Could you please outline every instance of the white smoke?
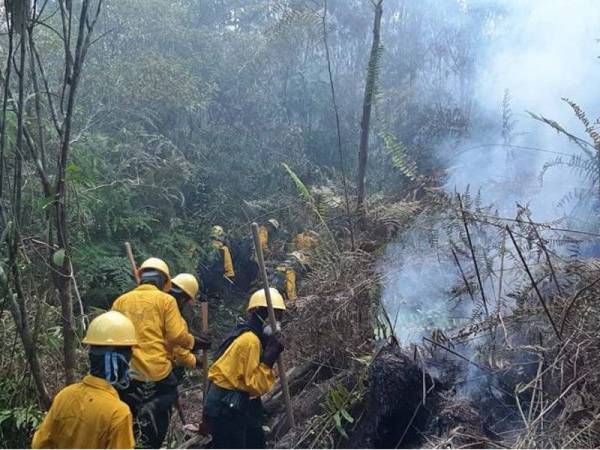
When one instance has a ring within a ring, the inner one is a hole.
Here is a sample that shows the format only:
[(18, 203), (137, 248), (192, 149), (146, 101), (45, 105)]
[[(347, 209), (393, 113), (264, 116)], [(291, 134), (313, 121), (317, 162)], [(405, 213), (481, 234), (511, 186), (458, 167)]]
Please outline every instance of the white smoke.
[[(568, 130), (581, 137), (585, 137), (583, 127), (563, 98), (569, 98), (585, 109), (594, 120), (600, 113), (600, 90), (596, 87), (600, 77), (600, 47), (597, 41), (600, 36), (600, 3), (594, 0), (505, 0), (499, 3), (505, 8), (506, 16), (490, 25), (488, 45), (481, 49), (475, 84), (476, 109), (499, 126), (496, 130), (474, 128), (469, 141), (460, 146), (465, 150), (456, 161), (447, 188), (463, 191), (468, 183), (474, 188), (480, 188), (485, 199), (495, 203), (503, 214), (514, 213), (515, 202), (530, 205), (534, 219), (541, 221), (551, 220), (570, 211), (558, 208), (557, 204), (571, 189), (586, 187), (579, 173), (563, 169), (549, 169), (541, 185), (539, 177), (543, 164), (562, 155), (563, 159), (581, 150), (547, 125), (532, 119), (527, 110), (555, 120)], [(507, 162), (507, 148), (488, 145), (504, 143), (499, 131), (502, 120), (501, 107), (506, 90), (510, 93), (512, 110), (516, 123), (511, 144), (516, 147), (511, 150), (512, 160)], [(465, 1), (467, 8), (491, 2), (483, 0)]]
[[(577, 136), (585, 137), (583, 127), (569, 106), (561, 98), (565, 97), (574, 101), (587, 111), (593, 120), (600, 115), (600, 68), (598, 39), (600, 35), (600, 2), (593, 0), (504, 0), (500, 2), (481, 0), (461, 0), (462, 12), (466, 15), (471, 8), (492, 4), (500, 5), (507, 13), (488, 23), (486, 40), (478, 51), (477, 70), (474, 84), (475, 110), (469, 137), (458, 144), (458, 157), (449, 162), (447, 192), (464, 192), (469, 185), (471, 192), (481, 191), (483, 204), (493, 204), (501, 216), (514, 217), (517, 204), (530, 206), (533, 221), (549, 221), (572, 212), (573, 206), (559, 207), (558, 202), (573, 188), (586, 187), (580, 173), (562, 168), (548, 170), (542, 184), (539, 176), (544, 163), (559, 157), (566, 159), (581, 150), (547, 125), (532, 119), (527, 110), (555, 120)], [(457, 318), (469, 315), (469, 311), (458, 312), (449, 290), (463, 282), (441, 231), (441, 242), (428, 243), (417, 226), (404, 236), (402, 243), (389, 246), (381, 269), (385, 276), (383, 302), (401, 344), (418, 343), (435, 328), (444, 329), (455, 327)], [(511, 99), (510, 108), (516, 123), (510, 135), (510, 149), (502, 145), (502, 101), (508, 90)], [(460, 262), (472, 274), (472, 260), (463, 257)], [(456, 142), (441, 146), (440, 151), (447, 153), (447, 147), (456, 147)], [(486, 288), (487, 298), (495, 298), (489, 283)]]

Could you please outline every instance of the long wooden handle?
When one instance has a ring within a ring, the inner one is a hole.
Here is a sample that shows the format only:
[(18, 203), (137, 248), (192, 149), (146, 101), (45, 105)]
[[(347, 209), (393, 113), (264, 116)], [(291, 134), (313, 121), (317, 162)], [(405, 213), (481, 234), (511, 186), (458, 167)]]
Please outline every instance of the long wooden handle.
[[(208, 302), (200, 302), (201, 312), (202, 326), (202, 330), (204, 333), (208, 333)], [(208, 379), (208, 350), (204, 349), (202, 352), (203, 374), (204, 386), (207, 387)]]
[(130, 262), (132, 269), (133, 274), (136, 281), (136, 284), (139, 284), (140, 280), (140, 279), (133, 253), (132, 248), (129, 242), (125, 242), (125, 245), (126, 253)]
[(182, 423), (182, 425), (186, 425), (187, 423), (185, 415), (179, 396), (179, 392), (177, 392), (177, 396), (175, 400), (175, 407), (178, 413), (180, 419)]
[[(257, 257), (265, 292), (270, 323), (273, 331), (277, 330), (276, 321), (269, 286), (262, 248), (260, 244), (259, 231), (259, 227), (257, 223), (252, 223), (252, 230)], [(285, 403), (288, 420), (290, 427), (294, 427), (295, 423), (287, 379), (284, 362), (282, 353), (280, 354), (277, 361), (279, 372)]]

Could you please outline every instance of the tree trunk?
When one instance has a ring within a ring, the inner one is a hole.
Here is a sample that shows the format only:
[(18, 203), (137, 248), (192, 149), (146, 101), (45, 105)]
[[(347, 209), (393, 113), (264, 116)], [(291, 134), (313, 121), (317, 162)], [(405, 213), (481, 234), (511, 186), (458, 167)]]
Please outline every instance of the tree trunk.
[(76, 380), (75, 374), (76, 366), (76, 338), (74, 322), (73, 305), (73, 300), (70, 287), (70, 277), (61, 270), (60, 273), (55, 275), (55, 282), (61, 306), (61, 319), (63, 334), (63, 352), (64, 360), (65, 384), (73, 384)]
[(363, 104), (363, 108), (361, 124), (361, 132), (358, 159), (358, 177), (357, 184), (358, 188), (357, 201), (357, 208), (360, 215), (364, 214), (365, 182), (369, 141), (370, 121), (373, 98), (377, 76), (377, 64), (378, 54), (380, 47), (380, 31), (383, 8), (382, 9), (383, 0), (377, 0), (375, 7), (375, 15), (373, 29), (373, 39), (367, 73)]
[[(15, 285), (17, 290), (16, 294), (9, 290), (8, 295), (11, 301), (10, 303), (11, 311), (19, 335), (23, 345), (26, 359), (31, 371), (31, 375), (34, 381), (38, 395), (40, 405), (44, 410), (48, 410), (51, 404), (51, 399), (49, 394), (42, 374), (42, 370), (34, 338), (26, 315), (25, 300), (23, 296), (23, 291), (21, 286), (20, 275), (15, 261), (12, 271)], [(16, 258), (16, 254), (11, 256)]]
[[(68, 230), (66, 172), (69, 155), (72, 126), (76, 94), (85, 57), (90, 44), (90, 38), (99, 15), (102, 1), (98, 1), (95, 15), (90, 21), (89, 8), (90, 4), (89, 0), (83, 0), (81, 6), (76, 45), (74, 50), (75, 56), (72, 64), (66, 64), (66, 79), (63, 91), (66, 95), (67, 103), (62, 129), (60, 135), (61, 140), (57, 168), (54, 208), (57, 243), (60, 249), (64, 250), (65, 256), (54, 279), (61, 306), (64, 344), (63, 350), (64, 356), (65, 380), (67, 384), (73, 383), (75, 379), (76, 359), (76, 339), (73, 308), (73, 301), (71, 289), (72, 267), (70, 260), (70, 246)], [(63, 21), (67, 20), (66, 14), (72, 14), (70, 2), (66, 2), (67, 8), (61, 10)], [(65, 60), (69, 60), (71, 49), (66, 47), (67, 56)]]
[(329, 47), (328, 41), (327, 22), (328, 5), (327, 0), (324, 0), (324, 9), (322, 21), (323, 27), (323, 36), (325, 49), (332, 101), (332, 105), (334, 110), (336, 123), (338, 153), (342, 178), (345, 204), (352, 251), (356, 250), (355, 249), (354, 228), (350, 205), (349, 195), (346, 178), (345, 161), (342, 145), (341, 130), (338, 106), (337, 107), (336, 95), (333, 77)]
[[(20, 277), (18, 248), (21, 240), (19, 234), (22, 212), (22, 162), (24, 153), (25, 115), (25, 90), (26, 38), (27, 8), (22, 5), (13, 12), (9, 29), (9, 51), (6, 74), (4, 81), (4, 97), (3, 101), (0, 152), (0, 156), (4, 157), (7, 105), (11, 72), (11, 62), (14, 32), (18, 33), (20, 37), (18, 76), (18, 97), (16, 110), (18, 123), (17, 128), (13, 186), (11, 198), (11, 204), (12, 221), (6, 220), (5, 213), (1, 211), (2, 221), (7, 230), (6, 239), (8, 251), (8, 263), (13, 279), (14, 291), (8, 287), (3, 294), (8, 297), (11, 311), (18, 334), (23, 344), (26, 360), (31, 370), (31, 374), (37, 389), (41, 407), (47, 409), (50, 405), (50, 398), (42, 374), (40, 361), (28, 320), (24, 294)], [(3, 192), (0, 187), (0, 199)], [(0, 184), (4, 184), (1, 177)]]

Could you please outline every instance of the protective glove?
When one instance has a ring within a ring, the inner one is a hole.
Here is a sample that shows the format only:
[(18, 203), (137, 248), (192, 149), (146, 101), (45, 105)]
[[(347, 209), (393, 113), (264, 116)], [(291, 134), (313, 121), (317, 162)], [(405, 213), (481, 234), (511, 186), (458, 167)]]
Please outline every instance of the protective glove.
[(207, 350), (211, 348), (211, 336), (207, 333), (200, 333), (194, 335), (194, 345), (192, 351), (196, 352), (200, 350)]
[(184, 367), (180, 366), (175, 366), (172, 372), (174, 376), (175, 376), (177, 380), (177, 384), (181, 384), (185, 381), (186, 377), (186, 373)]
[(284, 349), (284, 345), (280, 342), (278, 338), (272, 335), (269, 339), (266, 344), (261, 358), (261, 362), (272, 368), (277, 360), (279, 356)]

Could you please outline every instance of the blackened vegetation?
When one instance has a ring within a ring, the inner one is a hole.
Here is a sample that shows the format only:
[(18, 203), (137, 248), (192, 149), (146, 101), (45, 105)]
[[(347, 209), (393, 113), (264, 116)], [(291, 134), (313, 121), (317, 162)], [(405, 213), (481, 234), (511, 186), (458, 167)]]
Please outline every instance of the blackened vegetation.
[[(446, 257), (456, 283), (445, 286), (453, 313), (464, 312), (464, 319), (445, 327), (419, 330), (415, 345), (404, 341), (399, 348), (394, 333), (409, 325), (404, 314), (390, 318), (378, 308), (385, 279), (375, 268), (375, 255), (382, 244), (380, 232), (356, 236), (358, 249), (370, 244), (372, 252), (356, 251), (315, 258), (314, 265), (320, 269), (306, 282), (312, 295), (300, 297), (285, 328), (289, 360), (297, 363), (290, 376), (294, 409), (299, 424), (292, 431), (283, 427), (277, 392), (265, 401), (271, 415), (271, 444), (276, 447), (324, 448), (397, 447), (461, 448), (550, 447), (594, 447), (600, 444), (598, 407), (600, 383), (597, 377), (600, 345), (597, 298), (600, 294), (600, 263), (595, 259), (584, 260), (567, 256), (561, 243), (570, 233), (553, 224), (533, 223), (527, 210), (519, 210), (514, 219), (497, 217), (496, 212), (477, 206), (477, 200), (464, 196), (464, 216), (454, 199), (435, 194), (415, 204), (405, 204), (404, 209), (416, 211), (408, 217), (397, 214), (398, 230), (405, 230), (415, 223), (438, 232), (434, 242), (441, 258)], [(373, 215), (371, 231), (391, 222), (388, 216)], [(480, 286), (488, 290), (489, 315), (483, 314)], [(470, 253), (463, 222), (468, 222), (475, 251)], [(425, 297), (423, 305), (433, 308), (440, 299)], [(478, 282), (473, 258), (477, 258), (482, 283)], [(455, 266), (459, 258), (463, 273)], [(507, 223), (515, 240), (509, 237)], [(454, 239), (445, 239), (444, 231)], [(433, 278), (421, 282), (434, 283)]]
[(368, 387), (364, 402), (364, 415), (357, 428), (350, 436), (348, 447), (355, 448), (377, 448), (418, 447), (422, 445), (423, 439), (414, 430), (425, 429), (433, 407), (438, 401), (433, 397), (424, 399), (423, 394), (435, 389), (434, 382), (428, 374), (423, 372), (412, 359), (401, 353), (397, 346), (389, 346), (381, 352), (380, 356), (370, 366), (367, 383)]

